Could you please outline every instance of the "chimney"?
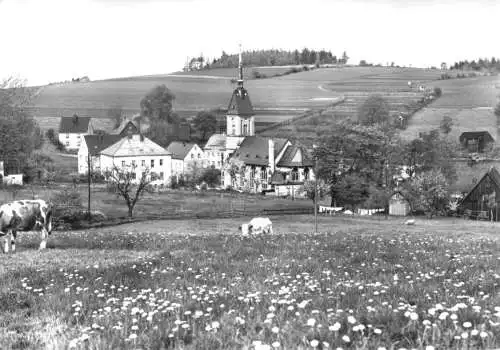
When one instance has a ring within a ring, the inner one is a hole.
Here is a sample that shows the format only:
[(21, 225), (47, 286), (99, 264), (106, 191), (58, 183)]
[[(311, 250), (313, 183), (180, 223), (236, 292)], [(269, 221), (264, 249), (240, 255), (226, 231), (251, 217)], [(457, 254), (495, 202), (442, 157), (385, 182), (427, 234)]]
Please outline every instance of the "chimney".
[(78, 115), (76, 114), (74, 114), (72, 120), (74, 124), (77, 124), (78, 122)]
[(271, 170), (271, 173), (274, 173), (275, 169), (275, 155), (274, 157), (275, 148), (274, 141), (271, 139), (269, 139), (268, 144), (268, 150), (269, 156), (268, 154), (269, 162), (269, 166)]

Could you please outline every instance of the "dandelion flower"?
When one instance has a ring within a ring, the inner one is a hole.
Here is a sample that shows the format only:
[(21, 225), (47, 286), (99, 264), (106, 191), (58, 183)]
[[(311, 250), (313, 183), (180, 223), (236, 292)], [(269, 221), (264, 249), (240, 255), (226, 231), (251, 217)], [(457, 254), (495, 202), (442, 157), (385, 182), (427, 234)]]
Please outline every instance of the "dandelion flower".
[(275, 326), (271, 329), (272, 332), (276, 334), (279, 333), (279, 329), (280, 331), (279, 327)]
[(342, 340), (347, 343), (351, 341), (350, 340), (349, 336), (345, 335), (342, 337)]
[(429, 346), (426, 346), (425, 350), (435, 350), (435, 347), (431, 345), (427, 345)]
[(471, 335), (473, 336), (477, 336), (479, 333), (480, 332), (476, 329), (474, 329), (471, 331)]
[(471, 328), (472, 326), (471, 322), (464, 322), (463, 325), (464, 328)]
[(410, 319), (414, 321), (418, 320), (419, 317), (417, 313), (415, 312), (411, 312), (410, 315)]
[(484, 331), (481, 331), (479, 335), (480, 335), (480, 337), (484, 339), (485, 338), (488, 336), (488, 333)]
[(310, 345), (314, 348), (315, 348), (319, 345), (319, 341), (315, 339), (313, 339), (312, 341), (311, 339)]
[(350, 324), (354, 324), (356, 323), (356, 319), (352, 316), (348, 316), (348, 317), (347, 319)]
[(315, 326), (316, 322), (317, 321), (313, 318), (309, 318), (311, 319), (308, 319), (307, 324), (308, 326), (313, 327)]
[(467, 332), (463, 332), (461, 335), (462, 340), (463, 339), (467, 339), (468, 337), (468, 333)]
[(335, 322), (334, 325), (330, 326), (329, 325), (329, 330), (332, 331), (336, 332), (336, 331), (340, 330), (341, 326), (341, 324), (339, 322)]
[(375, 328), (374, 331), (374, 333), (380, 335), (382, 332), (382, 330), (377, 328)]
[(273, 346), (271, 347), (277, 348), (281, 346), (279, 345), (281, 345), (279, 341), (276, 341), (271, 344)]
[(131, 333), (128, 338), (128, 339), (132, 340), (137, 338), (137, 334), (133, 333)]

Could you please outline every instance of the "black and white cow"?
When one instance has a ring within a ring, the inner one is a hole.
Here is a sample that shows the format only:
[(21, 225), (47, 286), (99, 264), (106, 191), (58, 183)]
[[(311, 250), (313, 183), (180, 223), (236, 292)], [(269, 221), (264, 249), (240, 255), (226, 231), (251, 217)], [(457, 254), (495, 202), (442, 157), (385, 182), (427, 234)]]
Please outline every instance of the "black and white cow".
[(15, 240), (17, 235), (17, 231), (31, 231), (40, 230), (42, 240), (38, 249), (42, 250), (46, 248), (47, 239), (52, 230), (52, 211), (50, 205), (43, 200), (19, 200), (13, 202), (4, 204), (0, 206), (0, 237), (4, 236), (4, 254), (9, 251), (10, 244), (14, 253), (15, 249)]

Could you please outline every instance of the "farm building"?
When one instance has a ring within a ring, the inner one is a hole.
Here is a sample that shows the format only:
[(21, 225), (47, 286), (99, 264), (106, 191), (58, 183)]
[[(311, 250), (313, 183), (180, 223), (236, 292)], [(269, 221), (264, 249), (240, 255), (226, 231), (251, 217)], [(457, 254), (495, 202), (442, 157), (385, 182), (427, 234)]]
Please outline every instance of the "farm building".
[(192, 174), (198, 170), (206, 167), (206, 164), (204, 152), (196, 143), (189, 143), (177, 141), (172, 141), (166, 149), (172, 156), (172, 176), (175, 176), (178, 181), (180, 177), (183, 177)]
[(467, 131), (469, 132), (464, 132), (460, 135), (459, 140), (462, 145), (470, 152), (483, 152), (487, 145), (494, 142), (493, 138), (488, 131)]
[(130, 133), (134, 134), (138, 134), (139, 132), (139, 128), (135, 122), (131, 120), (124, 120), (118, 128), (114, 129), (111, 133), (116, 135), (120, 135), (123, 137), (127, 136)]
[(97, 135), (85, 135), (78, 151), (78, 174), (86, 174), (88, 170), (88, 159), (89, 153), (91, 158), (91, 168), (95, 171), (99, 171), (101, 166), (100, 165), (100, 152), (115, 143), (119, 141), (122, 137), (121, 135), (108, 135), (101, 134)]
[(460, 203), (460, 208), (464, 213), (465, 216), (470, 218), (487, 219), (493, 218), (493, 220), (497, 221), (500, 198), (500, 175), (495, 167), (491, 167), (480, 179), (475, 185), (467, 194)]
[(411, 207), (409, 201), (408, 201), (403, 193), (399, 191), (395, 191), (392, 195), (389, 200), (389, 215), (398, 216), (405, 216), (409, 214), (411, 210)]
[(59, 141), (69, 150), (78, 150), (81, 144), (82, 139), (85, 135), (89, 135), (94, 134), (94, 129), (92, 123), (91, 117), (81, 117), (76, 114), (71, 117), (61, 117), (59, 129)]

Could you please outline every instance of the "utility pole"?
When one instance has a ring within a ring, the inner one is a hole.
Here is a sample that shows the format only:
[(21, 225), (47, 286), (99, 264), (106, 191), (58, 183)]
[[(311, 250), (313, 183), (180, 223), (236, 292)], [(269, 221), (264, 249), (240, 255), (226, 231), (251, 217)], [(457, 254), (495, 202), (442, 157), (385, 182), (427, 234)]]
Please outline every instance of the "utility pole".
[(314, 233), (316, 234), (318, 233), (317, 210), (317, 183), (318, 179), (317, 174), (317, 157), (314, 151), (315, 150), (317, 146), (313, 144), (314, 160), (314, 180), (315, 178), (314, 185)]
[(88, 150), (88, 193), (88, 214), (87, 212), (88, 217), (88, 221), (90, 224), (91, 220), (91, 167), (90, 150)]

